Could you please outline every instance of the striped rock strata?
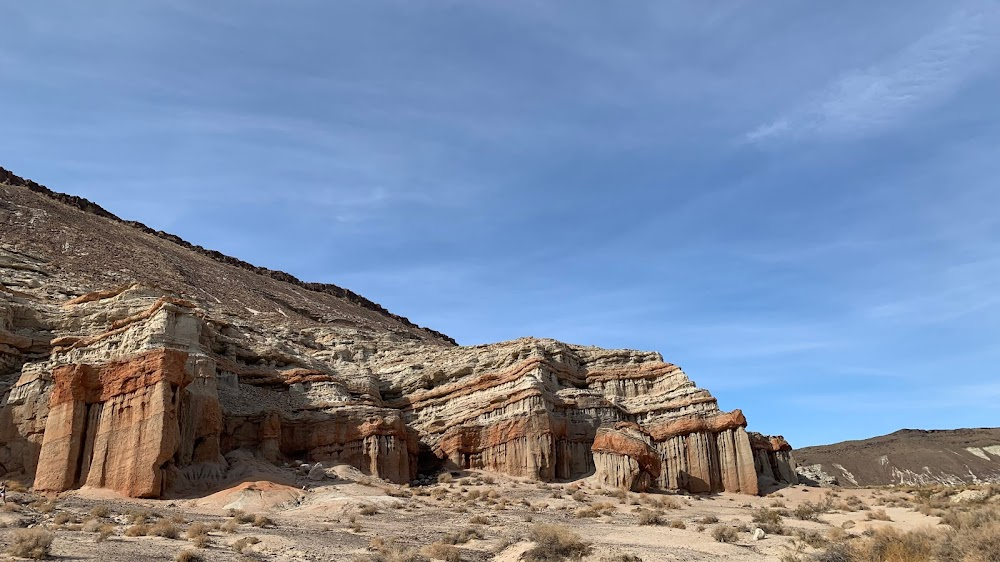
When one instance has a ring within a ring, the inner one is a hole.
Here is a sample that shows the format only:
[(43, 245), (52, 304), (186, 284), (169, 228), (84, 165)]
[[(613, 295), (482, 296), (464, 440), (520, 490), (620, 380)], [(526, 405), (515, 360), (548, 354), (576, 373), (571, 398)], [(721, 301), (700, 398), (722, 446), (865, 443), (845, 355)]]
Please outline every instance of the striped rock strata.
[(105, 487), (136, 497), (202, 493), (247, 476), (247, 470), (299, 460), (349, 464), (375, 476), (401, 483), (441, 469), (480, 469), (547, 481), (592, 477), (600, 484), (637, 490), (657, 488), (758, 493), (758, 479), (782, 480), (789, 472), (788, 448), (749, 437), (742, 412), (721, 412), (715, 399), (657, 353), (578, 346), (531, 338), (462, 348), (438, 333), (418, 327), (343, 289), (308, 284), (194, 247), (94, 210), (95, 205), (24, 185), (0, 185), (0, 472), (32, 481), (37, 489), (58, 491), (83, 486)]

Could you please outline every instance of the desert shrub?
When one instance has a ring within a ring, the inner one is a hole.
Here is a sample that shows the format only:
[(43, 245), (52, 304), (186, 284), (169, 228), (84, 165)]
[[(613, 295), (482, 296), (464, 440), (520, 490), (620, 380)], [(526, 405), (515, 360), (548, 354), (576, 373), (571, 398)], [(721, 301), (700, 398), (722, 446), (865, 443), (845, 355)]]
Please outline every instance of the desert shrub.
[(851, 542), (846, 552), (850, 555), (849, 561), (866, 562), (930, 562), (933, 558), (936, 537), (930, 533), (919, 531), (912, 531), (903, 533), (893, 528), (883, 528), (874, 531), (870, 535)]
[(137, 524), (131, 526), (127, 528), (125, 532), (125, 536), (132, 537), (145, 536), (149, 534), (149, 528), (144, 524)]
[(735, 528), (725, 525), (719, 525), (714, 527), (711, 534), (716, 541), (726, 543), (734, 543), (738, 541), (739, 533)]
[(261, 528), (266, 527), (274, 526), (274, 522), (266, 516), (258, 514), (253, 517), (252, 524), (255, 527)]
[(97, 533), (103, 524), (99, 519), (89, 519), (84, 522), (82, 529), (84, 532), (93, 533)]
[(53, 523), (56, 525), (63, 525), (71, 520), (70, 514), (64, 513), (58, 513), (53, 519)]
[(753, 522), (767, 534), (776, 535), (781, 535), (785, 533), (782, 516), (779, 512), (766, 508), (757, 509), (753, 514)]
[(490, 520), (486, 517), (480, 515), (476, 515), (471, 517), (468, 524), (486, 525), (490, 524)]
[(719, 518), (714, 515), (708, 515), (696, 520), (697, 523), (707, 525), (711, 524), (715, 524), (719, 522)]
[(686, 529), (686, 525), (683, 520), (677, 519), (673, 519), (675, 520), (670, 520), (667, 524), (670, 528), (679, 529)]
[(614, 488), (612, 489), (605, 489), (600, 492), (603, 495), (616, 498), (620, 500), (624, 500), (627, 496), (627, 492), (625, 490), (618, 488)]
[(587, 494), (581, 490), (577, 490), (571, 495), (572, 499), (578, 502), (586, 502), (588, 498)]
[(377, 508), (372, 505), (363, 505), (358, 508), (358, 513), (365, 516), (374, 516), (377, 512)]
[(160, 520), (151, 527), (149, 529), (149, 533), (156, 536), (172, 539), (176, 539), (179, 534), (179, 530), (176, 524), (171, 521), (165, 520)]
[(145, 509), (143, 510), (131, 510), (127, 513), (127, 517), (130, 523), (134, 525), (140, 525), (145, 523), (153, 517), (150, 511)]
[(103, 504), (101, 504), (94, 507), (89, 511), (90, 515), (95, 517), (104, 518), (108, 517), (111, 513), (111, 512), (108, 506)]
[(602, 557), (600, 562), (644, 562), (641, 558), (635, 555), (631, 554), (618, 554), (616, 555)]
[(660, 509), (679, 509), (681, 506), (675, 499), (671, 498), (654, 497), (646, 494), (642, 494), (641, 499), (642, 503)]
[(206, 535), (209, 531), (209, 527), (205, 523), (201, 522), (194, 522), (185, 532), (185, 538), (191, 539), (199, 535)]
[(204, 560), (196, 551), (190, 550), (185, 550), (180, 552), (175, 556), (174, 561), (177, 562), (201, 562)]
[(826, 512), (829, 510), (823, 504), (816, 504), (806, 501), (795, 508), (792, 512), (795, 518), (806, 521), (818, 521), (818, 515)]
[(816, 531), (810, 530), (803, 530), (799, 529), (794, 533), (797, 538), (803, 542), (814, 548), (821, 548), (829, 544), (828, 540), (823, 535)]
[(453, 475), (449, 472), (443, 472), (438, 475), (437, 480), (438, 483), (452, 483), (454, 480)]
[(103, 542), (115, 534), (115, 526), (110, 524), (104, 524), (98, 529), (98, 533), (97, 542)]
[(638, 515), (638, 525), (661, 525), (663, 522), (661, 513), (649, 510), (641, 510)]
[(867, 512), (866, 516), (867, 520), (874, 521), (874, 520), (883, 521), (892, 521), (891, 517), (882, 509), (874, 509)]
[(461, 551), (457, 547), (439, 542), (437, 542), (422, 548), (421, 553), (431, 559), (436, 560), (443, 560), (447, 562), (461, 562)]
[(41, 513), (50, 513), (55, 510), (56, 506), (55, 501), (49, 501), (40, 499), (28, 505), (29, 507)]
[(21, 506), (16, 503), (12, 501), (8, 501), (8, 503), (2, 505), (2, 510), (6, 512), (17, 512), (21, 511)]
[(260, 543), (260, 541), (257, 537), (249, 536), (239, 539), (231, 544), (231, 548), (236, 552), (242, 554), (249, 546)]
[(238, 518), (233, 517), (228, 520), (221, 526), (221, 530), (225, 532), (230, 534), (235, 533), (238, 529), (240, 523)]
[(954, 529), (945, 533), (938, 549), (938, 557), (944, 561), (993, 562), (1000, 559), (1000, 508), (994, 505), (975, 508), (965, 513), (947, 518)]
[(238, 523), (243, 524), (253, 523), (257, 515), (253, 514), (250, 514), (238, 509), (232, 509), (232, 508), (227, 511), (227, 515), (232, 518), (236, 519)]
[(840, 504), (840, 508), (845, 511), (859, 511), (867, 509), (868, 507), (862, 499), (856, 496), (850, 496)]
[(14, 532), (11, 544), (7, 552), (13, 556), (38, 560), (43, 559), (48, 557), (51, 546), (55, 536), (53, 532), (38, 528), (30, 529), (19, 529)]
[(467, 543), (472, 540), (485, 538), (482, 532), (480, 529), (473, 527), (469, 527), (457, 532), (446, 534), (443, 538), (441, 542), (451, 545), (462, 544)]
[(567, 559), (580, 560), (592, 551), (590, 544), (585, 542), (575, 533), (568, 528), (556, 525), (539, 524), (532, 528), (528, 538), (536, 545), (524, 553), (521, 558), (527, 562), (553, 562)]

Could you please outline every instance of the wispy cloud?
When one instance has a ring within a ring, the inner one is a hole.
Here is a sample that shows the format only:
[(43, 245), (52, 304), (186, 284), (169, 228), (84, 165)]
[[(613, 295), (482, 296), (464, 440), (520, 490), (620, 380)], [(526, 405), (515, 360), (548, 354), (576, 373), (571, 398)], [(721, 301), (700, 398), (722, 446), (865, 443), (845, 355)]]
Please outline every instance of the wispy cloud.
[(987, 68), (1000, 52), (1000, 36), (995, 32), (1000, 26), (1000, 7), (991, 0), (960, 9), (943, 24), (889, 57), (867, 68), (853, 70), (842, 74), (806, 102), (773, 120), (762, 124), (745, 134), (745, 140), (752, 143), (790, 137), (813, 137), (834, 138), (857, 137), (887, 129), (897, 125), (921, 110), (945, 100), (982, 69)]

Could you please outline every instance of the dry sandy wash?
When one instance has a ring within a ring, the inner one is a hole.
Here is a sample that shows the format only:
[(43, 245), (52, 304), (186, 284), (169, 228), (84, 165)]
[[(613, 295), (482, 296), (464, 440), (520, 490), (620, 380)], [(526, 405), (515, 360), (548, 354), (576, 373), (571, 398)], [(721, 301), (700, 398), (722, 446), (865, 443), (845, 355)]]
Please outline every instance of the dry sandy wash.
[[(324, 469), (322, 479), (309, 478), (305, 467), (281, 469), (288, 485), (265, 481), (247, 482), (203, 498), (168, 500), (133, 499), (109, 491), (84, 488), (46, 497), (30, 492), (12, 492), (9, 504), (0, 514), (0, 542), (7, 550), (25, 526), (53, 532), (51, 555), (60, 560), (292, 560), (413, 561), (426, 559), (515, 562), (534, 546), (529, 537), (542, 524), (558, 525), (592, 546), (582, 560), (623, 562), (673, 560), (781, 561), (791, 555), (812, 553), (828, 536), (859, 535), (872, 527), (892, 527), (904, 530), (940, 526), (940, 519), (913, 511), (904, 493), (872, 489), (832, 490), (794, 486), (760, 497), (739, 494), (635, 493), (596, 487), (592, 478), (571, 483), (546, 483), (475, 471), (440, 474), (440, 481), (418, 486), (399, 485), (365, 476), (352, 467), (343, 465)], [(769, 531), (763, 539), (755, 540), (752, 533), (761, 526)]]

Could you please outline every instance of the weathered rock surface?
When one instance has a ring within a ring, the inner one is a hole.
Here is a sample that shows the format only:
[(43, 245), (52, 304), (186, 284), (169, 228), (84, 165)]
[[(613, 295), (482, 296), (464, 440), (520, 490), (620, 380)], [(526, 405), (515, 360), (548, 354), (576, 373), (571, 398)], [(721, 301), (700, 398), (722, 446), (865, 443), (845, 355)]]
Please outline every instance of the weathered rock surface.
[(137, 497), (205, 493), (225, 483), (268, 473), (268, 466), (298, 460), (313, 464), (305, 473), (322, 478), (326, 466), (349, 465), (380, 478), (402, 483), (439, 469), (481, 469), (543, 480), (593, 478), (603, 485), (638, 490), (657, 488), (758, 493), (758, 477), (793, 483), (795, 474), (787, 442), (748, 435), (742, 412), (721, 412), (715, 399), (657, 353), (593, 348), (533, 338), (462, 348), (439, 333), (419, 327), (344, 289), (309, 284), (189, 245), (169, 235), (117, 219), (90, 202), (52, 193), (1, 170), (0, 206), (0, 473), (23, 477), (42, 490), (64, 490), (85, 485), (109, 488)]
[(792, 448), (782, 436), (767, 436), (752, 432), (749, 435), (754, 457), (755, 471), (759, 476), (761, 483), (794, 485), (800, 483), (796, 469), (796, 463), (791, 454)]
[(891, 434), (867, 439), (801, 449), (796, 451), (796, 457), (804, 467), (799, 469), (803, 480), (820, 485), (838, 484), (843, 486), (927, 485), (934, 484), (957, 485), (1000, 481), (1000, 428), (972, 428), (951, 430), (920, 430), (904, 429)]

